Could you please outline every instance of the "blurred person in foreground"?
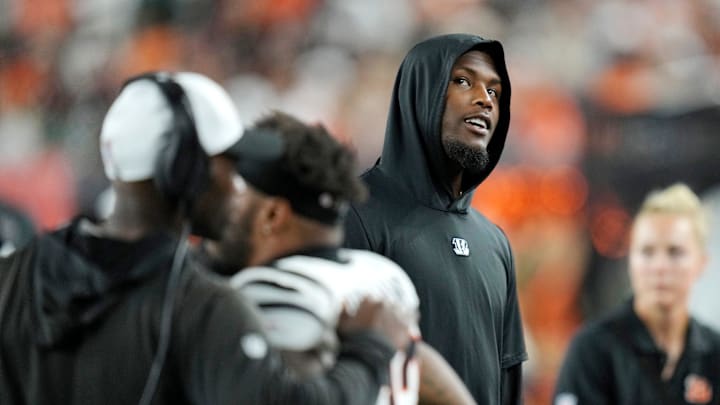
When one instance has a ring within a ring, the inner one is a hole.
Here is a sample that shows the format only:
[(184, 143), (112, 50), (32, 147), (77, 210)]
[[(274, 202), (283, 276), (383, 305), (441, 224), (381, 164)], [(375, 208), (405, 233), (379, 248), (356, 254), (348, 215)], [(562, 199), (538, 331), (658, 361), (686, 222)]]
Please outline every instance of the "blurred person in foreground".
[(389, 369), (390, 380), (378, 399), (378, 404), (410, 405), (415, 404), (472, 404), (473, 399), (458, 377), (440, 355), (421, 341), (417, 324), (419, 299), (408, 276), (393, 261), (372, 252), (340, 248), (343, 238), (343, 221), (350, 203), (363, 200), (367, 189), (355, 175), (354, 155), (336, 140), (320, 125), (309, 126), (286, 114), (277, 112), (257, 122), (232, 149), (237, 159), (237, 169), (247, 186), (245, 204), (232, 218), (227, 234), (219, 241), (204, 243), (205, 258), (215, 262), (211, 268), (241, 271), (231, 278), (231, 284), (259, 306), (270, 342), (281, 349), (297, 374), (305, 376), (316, 375), (333, 366), (338, 347), (335, 330), (342, 308), (353, 311), (365, 296), (400, 306), (409, 322), (413, 339), (411, 345), (395, 354)]
[(584, 327), (575, 337), (566, 356), (556, 387), (555, 405), (592, 404), (720, 404), (720, 336), (691, 317), (688, 311), (688, 296), (694, 283), (703, 271), (707, 260), (706, 244), (707, 232), (707, 220), (699, 199), (685, 184), (677, 184), (648, 195), (635, 218), (630, 235), (629, 272), (633, 295), (632, 299), (607, 317)]
[(466, 34), (453, 34), (431, 38), (416, 45), (406, 56), (397, 74), (388, 118), (382, 157), (362, 178), (369, 184), (370, 196), (366, 203), (352, 205), (346, 225), (348, 247), (375, 251), (397, 262), (413, 281), (420, 299), (420, 328), (425, 341), (440, 352), (462, 379), (479, 404), (516, 404), (521, 402), (521, 365), (527, 358), (517, 297), (516, 277), (510, 245), (504, 232), (471, 206), (474, 189), (487, 178), (499, 161), (509, 127), (511, 87), (500, 42)]
[(343, 317), (340, 353), (334, 369), (313, 379), (297, 379), (285, 368), (277, 352), (270, 349), (253, 306), (225, 283), (184, 260), (189, 232), (212, 238), (223, 233), (227, 211), (238, 201), (238, 178), (232, 161), (224, 152), (239, 140), (243, 129), (230, 98), (220, 86), (206, 77), (195, 73), (155, 74), (137, 76), (125, 85), (105, 117), (101, 131), (102, 159), (116, 197), (113, 211), (105, 221), (95, 223), (80, 217), (62, 229), (43, 235), (0, 262), (0, 402), (4, 404), (319, 404), (372, 404), (386, 380), (386, 371), (395, 350), (409, 343), (408, 326), (392, 307), (366, 300), (354, 316)]

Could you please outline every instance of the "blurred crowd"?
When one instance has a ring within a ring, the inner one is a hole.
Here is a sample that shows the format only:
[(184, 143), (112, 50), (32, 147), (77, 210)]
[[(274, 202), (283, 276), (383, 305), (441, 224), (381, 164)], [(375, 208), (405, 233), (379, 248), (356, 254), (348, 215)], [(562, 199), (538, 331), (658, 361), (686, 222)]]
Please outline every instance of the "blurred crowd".
[[(602, 167), (587, 164), (591, 155), (612, 159), (618, 148), (611, 133), (629, 125), (608, 128), (603, 122), (626, 122), (629, 117), (652, 117), (662, 124), (699, 111), (712, 122), (694, 131), (707, 132), (718, 122), (720, 99), (720, 0), (677, 1), (673, 0), (602, 1), (584, 0), (143, 0), (0, 0), (0, 161), (0, 199), (25, 211), (41, 230), (58, 225), (79, 213), (96, 214), (98, 197), (107, 185), (100, 164), (97, 137), (104, 113), (126, 77), (147, 70), (185, 70), (201, 72), (226, 85), (246, 123), (277, 108), (311, 121), (320, 121), (357, 150), (361, 169), (374, 164), (382, 145), (388, 103), (396, 70), (410, 45), (432, 34), (463, 31), (501, 40), (504, 45), (513, 86), (512, 116), (506, 151), (498, 169), (476, 192), (475, 205), (508, 233), (516, 255), (520, 296), (531, 358), (527, 374), (527, 404), (546, 403), (570, 336), (588, 313), (578, 304), (595, 254), (615, 259), (623, 257), (623, 234), (634, 207), (620, 196), (595, 193), (602, 178)], [(714, 158), (711, 150), (699, 148), (692, 171), (702, 171)], [(720, 180), (720, 173), (694, 184), (692, 177), (671, 179), (706, 188)], [(623, 283), (613, 289), (612, 300), (623, 292)], [(650, 145), (662, 135), (646, 134)], [(648, 186), (633, 185), (643, 195)]]

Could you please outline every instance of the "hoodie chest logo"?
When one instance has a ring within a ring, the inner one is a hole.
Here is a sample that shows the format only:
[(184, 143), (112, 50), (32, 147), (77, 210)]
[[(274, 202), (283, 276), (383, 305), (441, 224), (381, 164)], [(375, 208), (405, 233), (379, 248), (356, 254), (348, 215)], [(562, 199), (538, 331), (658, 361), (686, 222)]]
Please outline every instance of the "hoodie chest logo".
[(452, 245), (454, 253), (459, 256), (469, 256), (470, 253), (469, 248), (468, 242), (464, 239), (456, 237), (452, 239)]

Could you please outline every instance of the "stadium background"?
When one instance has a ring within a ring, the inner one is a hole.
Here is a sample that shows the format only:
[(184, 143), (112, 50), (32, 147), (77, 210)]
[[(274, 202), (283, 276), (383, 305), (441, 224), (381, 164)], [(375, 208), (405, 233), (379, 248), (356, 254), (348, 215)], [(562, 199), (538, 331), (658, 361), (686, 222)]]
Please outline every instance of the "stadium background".
[[(474, 205), (499, 224), (510, 237), (516, 258), (520, 298), (531, 359), (525, 369), (526, 404), (546, 404), (569, 338), (583, 320), (594, 318), (628, 296), (624, 262), (626, 232), (633, 212), (647, 190), (683, 180), (703, 196), (716, 216), (712, 225), (711, 248), (720, 245), (720, 132), (720, 0), (637, 0), (633, 1), (557, 0), (124, 0), (0, 0), (0, 200), (26, 211), (40, 230), (56, 226), (79, 213), (93, 213), (107, 184), (99, 160), (97, 136), (103, 116), (125, 76), (151, 69), (192, 70), (208, 75), (228, 88), (247, 123), (269, 109), (281, 109), (311, 121), (321, 121), (358, 151), (361, 167), (369, 167), (380, 153), (391, 86), (401, 59), (413, 43), (432, 34), (466, 31), (503, 41), (513, 85), (512, 117), (509, 137), (501, 164), (476, 193)], [(695, 314), (720, 328), (719, 303), (712, 293), (720, 281), (718, 260), (714, 260), (692, 299)]]

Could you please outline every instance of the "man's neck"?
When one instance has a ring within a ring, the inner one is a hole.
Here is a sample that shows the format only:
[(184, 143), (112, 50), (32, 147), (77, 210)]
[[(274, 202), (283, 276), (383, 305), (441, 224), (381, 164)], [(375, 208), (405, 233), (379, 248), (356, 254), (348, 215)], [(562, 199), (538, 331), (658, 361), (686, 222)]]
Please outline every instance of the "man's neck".
[(454, 177), (451, 181), (451, 191), (454, 199), (460, 198), (463, 194), (462, 187), (462, 178), (463, 172), (460, 172), (459, 174)]
[(262, 264), (299, 252), (324, 247), (338, 247), (342, 245), (343, 232), (340, 227), (329, 227), (322, 225), (313, 225), (309, 226), (307, 225), (291, 232), (287, 232), (273, 239), (269, 239), (267, 245), (270, 249), (263, 252), (257, 259), (257, 263)]
[(462, 183), (464, 171), (457, 163), (451, 162), (447, 170), (449, 183), (451, 192), (454, 199), (461, 197), (463, 193), (462, 187)]
[(124, 240), (135, 240), (159, 231), (163, 231), (180, 234), (182, 223), (178, 210), (158, 195), (154, 188), (150, 189), (146, 187), (134, 187), (122, 189), (116, 186), (116, 199), (113, 211), (106, 221), (99, 225), (100, 231), (104, 236)]

